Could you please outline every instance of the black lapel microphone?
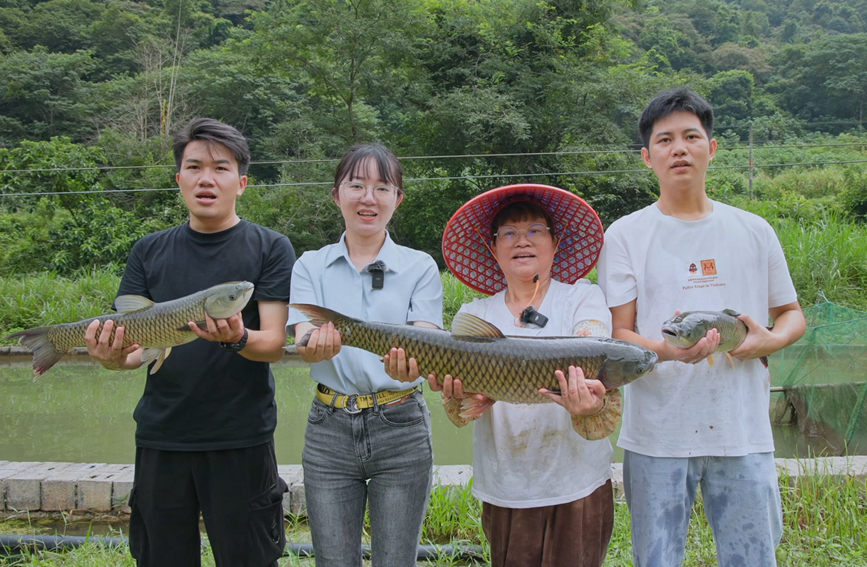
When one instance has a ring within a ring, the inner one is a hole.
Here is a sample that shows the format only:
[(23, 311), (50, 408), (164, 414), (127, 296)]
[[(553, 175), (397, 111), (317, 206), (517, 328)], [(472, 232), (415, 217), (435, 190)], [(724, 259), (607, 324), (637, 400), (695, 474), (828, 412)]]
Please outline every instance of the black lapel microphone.
[(521, 323), (525, 325), (530, 323), (540, 327), (545, 327), (548, 321), (547, 317), (535, 310), (532, 306), (528, 306), (521, 314), (520, 319)]
[(386, 267), (384, 263), (380, 260), (378, 260), (366, 266), (366, 270), (372, 274), (372, 289), (383, 289), (384, 285), (384, 275)]
[(533, 297), (530, 302), (530, 303), (522, 312), (519, 319), (521, 326), (528, 324), (532, 324), (542, 328), (547, 324), (548, 318), (537, 311), (536, 311), (532, 305), (532, 301), (538, 293), (539, 285), (539, 277), (537, 274), (533, 280), (536, 285)]

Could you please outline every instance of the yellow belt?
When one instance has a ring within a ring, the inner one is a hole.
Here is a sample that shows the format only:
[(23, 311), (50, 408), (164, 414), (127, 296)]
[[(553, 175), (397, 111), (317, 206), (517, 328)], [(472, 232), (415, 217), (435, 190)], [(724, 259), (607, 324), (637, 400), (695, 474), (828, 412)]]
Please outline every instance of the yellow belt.
[(377, 405), (387, 405), (401, 400), (409, 396), (417, 390), (418, 386), (406, 390), (398, 391), (383, 391), (376, 394), (370, 394), (364, 395), (352, 394), (348, 395), (337, 392), (328, 388), (321, 384), (317, 384), (316, 397), (322, 402), (327, 405), (343, 409), (350, 413), (357, 413), (363, 409), (374, 407), (374, 397)]

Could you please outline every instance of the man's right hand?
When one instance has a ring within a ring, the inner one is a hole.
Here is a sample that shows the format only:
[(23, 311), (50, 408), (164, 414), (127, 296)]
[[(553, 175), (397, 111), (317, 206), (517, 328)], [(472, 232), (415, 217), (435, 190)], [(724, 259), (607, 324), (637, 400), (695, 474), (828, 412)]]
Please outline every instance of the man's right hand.
[(669, 360), (695, 364), (713, 355), (719, 346), (721, 338), (717, 329), (713, 328), (693, 346), (688, 348), (681, 348), (674, 345), (663, 339), (659, 352), (661, 361)]
[(94, 320), (88, 325), (85, 335), (85, 342), (90, 356), (100, 362), (103, 367), (112, 370), (127, 370), (137, 368), (142, 365), (140, 357), (129, 357), (141, 348), (137, 343), (123, 349), (124, 327), (117, 327), (115, 334), (114, 341), (110, 341), (114, 324), (113, 320), (107, 320), (99, 333), (99, 320)]

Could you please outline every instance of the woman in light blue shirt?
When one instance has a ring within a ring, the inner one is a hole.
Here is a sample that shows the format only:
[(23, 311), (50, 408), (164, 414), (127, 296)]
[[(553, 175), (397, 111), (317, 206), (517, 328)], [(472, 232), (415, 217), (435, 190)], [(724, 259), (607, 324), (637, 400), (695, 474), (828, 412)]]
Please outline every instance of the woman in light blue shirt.
[[(361, 539), (365, 508), (369, 501), (372, 564), (376, 567), (415, 565), (422, 524), (431, 488), (433, 457), (429, 414), (420, 387), (423, 377), (410, 382), (393, 380), (388, 374), (407, 379), (404, 360), (388, 356), (385, 366), (377, 355), (354, 348), (341, 349), (340, 336), (330, 323), (316, 330), (300, 312), (291, 309), (287, 329), (298, 338), (313, 330), (306, 347), (298, 349), (302, 358), (311, 365), (311, 377), (317, 382), (316, 395), (309, 414), (302, 457), (308, 515), (317, 565), (343, 567), (362, 566)], [(430, 255), (393, 243), (385, 227), (403, 198), (402, 167), (392, 152), (380, 145), (352, 146), (337, 167), (332, 195), (345, 220), (345, 231), (338, 243), (302, 255), (295, 264), (291, 285), (291, 302), (319, 305), (364, 320), (442, 328), (442, 287), (437, 267)]]

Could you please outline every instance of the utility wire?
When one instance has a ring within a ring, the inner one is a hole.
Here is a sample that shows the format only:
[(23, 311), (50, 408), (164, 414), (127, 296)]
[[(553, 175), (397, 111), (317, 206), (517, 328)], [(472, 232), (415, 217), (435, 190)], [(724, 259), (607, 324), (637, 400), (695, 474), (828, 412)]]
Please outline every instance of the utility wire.
[[(406, 182), (430, 182), (456, 180), (495, 179), (510, 178), (549, 177), (587, 175), (597, 175), (635, 173), (651, 173), (648, 168), (641, 169), (598, 170), (584, 171), (481, 175), (465, 176), (452, 176), (417, 178), (406, 178)], [(15, 197), (71, 195), (119, 193), (155, 192), (168, 191), (180, 191), (176, 186), (172, 188), (121, 189), (91, 190), (69, 192), (39, 192), (17, 193), (1, 193), (0, 197)], [(754, 164), (753, 168), (767, 168), (800, 166), (854, 164), (867, 163), (867, 159), (831, 162), (809, 162), (766, 164)], [(333, 181), (320, 181), (316, 182), (301, 182), (247, 185), (247, 189), (258, 188), (327, 186), (332, 185)], [(715, 166), (707, 168), (711, 170), (736, 169), (748, 169), (750, 165), (734, 165), (732, 166)]]
[[(400, 161), (417, 160), (463, 159), (480, 158), (544, 156), (558, 156), (604, 154), (610, 155), (619, 154), (635, 154), (640, 153), (640, 149), (608, 149), (606, 150), (583, 150), (548, 152), (505, 153), (483, 154), (467, 154), (424, 156), (410, 156), (398, 157)], [(100, 170), (104, 171), (138, 169), (157, 169), (176, 168), (175, 164), (162, 164), (164, 165), (112, 166), (106, 165), (100, 166), (49, 168), (19, 169), (0, 169), (0, 173), (37, 173), (71, 171), (83, 171)], [(863, 142), (818, 144), (800, 144), (767, 146), (753, 145), (754, 151), (770, 149), (828, 148), (862, 146), (867, 146), (867, 139)], [(333, 163), (338, 162), (340, 158), (283, 160), (263, 161), (253, 161), (249, 165), (282, 165), (320, 163)], [(717, 151), (728, 151), (746, 149), (748, 142), (736, 142), (742, 146), (732, 145), (720, 146)]]

